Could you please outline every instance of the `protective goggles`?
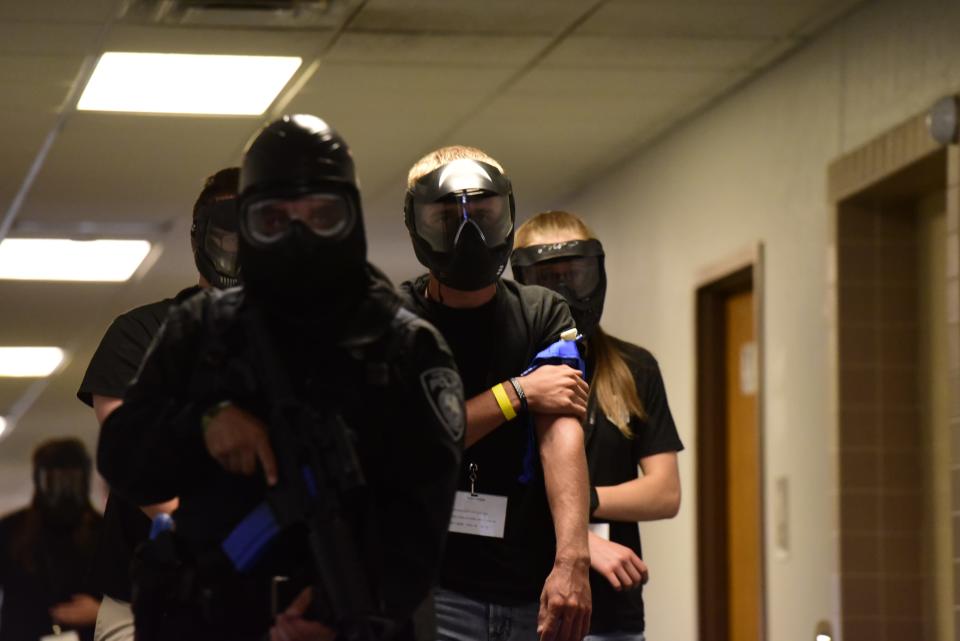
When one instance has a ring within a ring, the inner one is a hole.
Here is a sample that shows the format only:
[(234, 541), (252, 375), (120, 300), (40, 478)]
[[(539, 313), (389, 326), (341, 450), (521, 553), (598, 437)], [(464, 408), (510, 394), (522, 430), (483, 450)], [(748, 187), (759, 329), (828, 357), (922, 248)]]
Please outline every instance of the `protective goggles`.
[(487, 247), (495, 247), (505, 242), (513, 231), (514, 210), (511, 182), (490, 164), (466, 159), (451, 162), (423, 176), (408, 193), (405, 211), (409, 227), (435, 251), (448, 252), (454, 249), (465, 229), (471, 225), (476, 229)]
[(591, 239), (536, 245), (514, 250), (511, 260), (515, 278), (523, 284), (543, 286), (554, 291), (568, 290), (577, 298), (586, 298), (594, 292), (600, 283), (603, 275), (603, 248), (598, 240)]
[(230, 198), (217, 201), (205, 209), (202, 213), (206, 220), (201, 241), (202, 252), (210, 261), (217, 272), (227, 277), (236, 277), (238, 273), (238, 235), (237, 202), (235, 198)]
[(283, 238), (289, 231), (293, 222), (298, 221), (318, 237), (330, 240), (336, 240), (343, 237), (351, 230), (356, 219), (356, 214), (350, 200), (343, 195), (331, 193), (313, 193), (291, 198), (271, 198), (257, 201), (247, 206), (243, 214), (247, 232), (253, 241), (264, 244), (271, 244)]

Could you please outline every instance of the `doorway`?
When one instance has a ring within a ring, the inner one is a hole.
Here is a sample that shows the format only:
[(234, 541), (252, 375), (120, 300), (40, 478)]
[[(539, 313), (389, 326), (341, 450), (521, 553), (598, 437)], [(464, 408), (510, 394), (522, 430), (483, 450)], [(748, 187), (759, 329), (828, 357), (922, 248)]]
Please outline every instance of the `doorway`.
[[(911, 639), (922, 641), (953, 641), (956, 637), (954, 574), (956, 549), (952, 523), (957, 500), (951, 491), (951, 420), (957, 397), (955, 372), (960, 360), (950, 345), (950, 334), (957, 331), (957, 319), (950, 312), (950, 298), (956, 294), (956, 274), (951, 274), (948, 247), (957, 240), (947, 225), (948, 201), (956, 196), (948, 177), (959, 168), (955, 150), (933, 147), (903, 161), (836, 200), (838, 417), (838, 456), (840, 625), (844, 641)], [(903, 152), (909, 145), (892, 146)], [(897, 154), (886, 154), (891, 163)]]
[(711, 278), (697, 290), (697, 482), (699, 627), (701, 641), (760, 641), (765, 638), (763, 478), (761, 412), (761, 354), (759, 270), (761, 253), (759, 247), (741, 266)]

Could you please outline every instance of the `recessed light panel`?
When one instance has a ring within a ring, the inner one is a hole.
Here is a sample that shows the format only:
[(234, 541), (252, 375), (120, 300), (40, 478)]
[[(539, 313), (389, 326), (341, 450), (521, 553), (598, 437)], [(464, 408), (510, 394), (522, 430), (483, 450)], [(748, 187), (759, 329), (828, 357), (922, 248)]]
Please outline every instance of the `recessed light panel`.
[(150, 243), (144, 240), (89, 240), (8, 238), (0, 242), (0, 279), (66, 281), (95, 281), (120, 282), (128, 280), (139, 266), (150, 250)]
[(0, 377), (44, 378), (53, 373), (63, 360), (64, 354), (60, 348), (54, 347), (0, 347)]
[(178, 114), (244, 115), (260, 115), (266, 110), (303, 62), (299, 57), (184, 54), (164, 53), (106, 52), (101, 57), (78, 103), (78, 110)]

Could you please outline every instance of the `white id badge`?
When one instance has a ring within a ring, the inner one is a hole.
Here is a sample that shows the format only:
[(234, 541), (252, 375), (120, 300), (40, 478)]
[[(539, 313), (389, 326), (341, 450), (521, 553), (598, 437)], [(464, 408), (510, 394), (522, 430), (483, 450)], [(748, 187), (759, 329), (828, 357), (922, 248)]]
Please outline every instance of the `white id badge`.
[(504, 532), (508, 499), (503, 496), (480, 494), (471, 495), (471, 492), (459, 491), (456, 494), (454, 507), (449, 528), (450, 532), (497, 538), (503, 538)]
[(56, 634), (51, 634), (40, 637), (39, 641), (80, 641), (78, 634), (74, 631), (67, 631)]
[(589, 523), (589, 530), (595, 535), (601, 538), (610, 541), (610, 523)]

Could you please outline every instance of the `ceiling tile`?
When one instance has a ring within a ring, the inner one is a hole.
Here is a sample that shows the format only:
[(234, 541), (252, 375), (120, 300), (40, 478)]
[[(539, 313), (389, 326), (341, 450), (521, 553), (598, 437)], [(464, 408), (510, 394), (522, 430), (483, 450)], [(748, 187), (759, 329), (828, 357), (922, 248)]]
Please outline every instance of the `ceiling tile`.
[(56, 141), (21, 212), (20, 216), (42, 222), (131, 220), (138, 221), (154, 221), (165, 220), (190, 207), (204, 178), (228, 163), (260, 122), (252, 118), (151, 116), (120, 114), (78, 113), (72, 115)]
[(310, 57), (320, 54), (326, 47), (335, 32), (328, 30), (304, 30), (294, 31), (278, 30), (216, 29), (162, 25), (118, 24), (113, 27), (105, 41), (103, 49), (117, 51), (164, 52), (246, 55), (298, 55), (302, 57)]
[(101, 23), (119, 13), (121, 2), (117, 0), (45, 0), (41, 2), (35, 2), (13, 1), (0, 3), (0, 22), (15, 22), (74, 23)]
[(56, 23), (22, 23), (0, 22), (0, 54), (49, 55), (86, 55), (95, 54), (97, 42), (102, 30), (99, 25), (79, 25)]
[(289, 105), (289, 111), (313, 113), (325, 119), (345, 137), (354, 153), (365, 193), (374, 194), (385, 188), (386, 182), (406, 173), (413, 161), (430, 150), (441, 134), (479, 107), (512, 74), (509, 68), (441, 67), (331, 64), (322, 66), (305, 88)]
[(806, 23), (815, 12), (822, 9), (825, 0), (751, 2), (716, 0), (647, 1), (616, 1), (606, 4), (577, 30), (577, 35), (615, 35), (631, 37), (770, 38), (792, 35)]
[(524, 95), (554, 100), (587, 101), (601, 97), (615, 100), (640, 102), (654, 97), (692, 98), (701, 95), (712, 87), (722, 85), (732, 77), (732, 72), (712, 70), (692, 70), (608, 69), (544, 68), (532, 71), (510, 89), (507, 96)]
[(704, 69), (727, 69), (755, 67), (760, 54), (778, 41), (769, 39), (720, 38), (649, 38), (576, 35), (565, 40), (543, 61), (543, 66), (557, 66), (605, 68)]
[(466, 34), (349, 32), (344, 34), (325, 58), (329, 62), (389, 63), (395, 65), (455, 65), (480, 67), (489, 66), (520, 66), (533, 59), (535, 55), (549, 44), (550, 38), (543, 36), (485, 36)]
[(540, 34), (549, 35), (559, 33), (588, 9), (589, 5), (578, 0), (526, 0), (520, 3), (513, 0), (485, 0), (481, 3), (471, 0), (370, 0), (350, 26), (352, 30), (424, 32), (469, 32), (499, 35), (514, 34)]

